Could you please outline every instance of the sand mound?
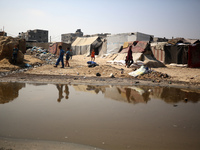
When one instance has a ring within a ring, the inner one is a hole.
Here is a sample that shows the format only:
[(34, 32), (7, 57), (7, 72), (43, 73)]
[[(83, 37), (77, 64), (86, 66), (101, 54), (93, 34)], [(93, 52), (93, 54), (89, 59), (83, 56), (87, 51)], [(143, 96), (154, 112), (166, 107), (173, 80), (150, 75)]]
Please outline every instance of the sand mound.
[(12, 57), (13, 49), (16, 44), (19, 45), (19, 50), (18, 54), (17, 63), (22, 63), (24, 59), (24, 57), (23, 53), (25, 53), (26, 49), (26, 44), (25, 40), (19, 39), (20, 38), (6, 37), (0, 36), (0, 62), (1, 60), (6, 58), (7, 59), (11, 62)]

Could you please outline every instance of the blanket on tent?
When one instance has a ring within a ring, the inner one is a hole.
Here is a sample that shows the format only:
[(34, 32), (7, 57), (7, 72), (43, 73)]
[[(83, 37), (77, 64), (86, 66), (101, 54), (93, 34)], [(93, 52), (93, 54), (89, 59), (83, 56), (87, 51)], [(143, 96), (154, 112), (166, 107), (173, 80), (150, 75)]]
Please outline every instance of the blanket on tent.
[(196, 44), (198, 45), (191, 45), (189, 46), (188, 57), (188, 67), (195, 68), (199, 68), (200, 66), (200, 44)]

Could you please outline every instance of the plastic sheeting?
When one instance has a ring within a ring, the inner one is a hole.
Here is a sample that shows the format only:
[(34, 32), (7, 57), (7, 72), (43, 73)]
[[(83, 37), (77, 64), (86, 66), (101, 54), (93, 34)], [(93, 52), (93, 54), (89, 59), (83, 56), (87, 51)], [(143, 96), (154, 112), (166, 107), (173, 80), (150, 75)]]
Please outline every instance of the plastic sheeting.
[(198, 45), (191, 45), (189, 46), (188, 57), (188, 67), (195, 68), (200, 68), (200, 44), (196, 44)]
[(172, 63), (181, 64), (187, 64), (188, 58), (187, 59), (188, 50), (188, 46), (184, 45), (172, 45), (170, 46), (166, 46), (164, 47), (165, 55), (165, 62), (163, 63), (168, 64)]

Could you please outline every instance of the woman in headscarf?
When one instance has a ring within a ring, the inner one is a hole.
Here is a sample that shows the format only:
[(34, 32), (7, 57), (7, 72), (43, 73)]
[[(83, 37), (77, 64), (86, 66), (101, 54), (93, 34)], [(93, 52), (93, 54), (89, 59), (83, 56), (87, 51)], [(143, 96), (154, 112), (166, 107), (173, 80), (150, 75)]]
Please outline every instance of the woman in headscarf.
[(131, 64), (133, 64), (132, 50), (132, 46), (130, 46), (128, 52), (127, 57), (126, 55), (126, 60), (125, 60), (127, 68), (129, 68)]

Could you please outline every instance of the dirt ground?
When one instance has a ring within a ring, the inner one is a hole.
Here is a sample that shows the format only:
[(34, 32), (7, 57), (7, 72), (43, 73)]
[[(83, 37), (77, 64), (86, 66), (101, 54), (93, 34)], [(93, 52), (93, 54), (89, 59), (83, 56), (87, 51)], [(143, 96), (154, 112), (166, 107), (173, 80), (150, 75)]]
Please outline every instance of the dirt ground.
[[(0, 79), (1, 82), (5, 81), (9, 81), (13, 82), (17, 81), (26, 82), (41, 82), (54, 83), (58, 82), (63, 83), (81, 83), (105, 85), (106, 84), (122, 85), (139, 84), (157, 84), (166, 86), (179, 85), (190, 87), (194, 87), (199, 89), (200, 85), (200, 69), (198, 68), (177, 67), (168, 65), (162, 68), (152, 68), (153, 72), (150, 74), (143, 75), (136, 78), (130, 76), (127, 74), (135, 69), (133, 68), (127, 68), (121, 65), (117, 65), (106, 63), (113, 58), (106, 58), (96, 57), (95, 61), (98, 65), (98, 66), (90, 68), (87, 63), (91, 58), (83, 55), (76, 55), (71, 59), (69, 61), (71, 67), (60, 68), (61, 64), (56, 68), (51, 65), (47, 64), (37, 67), (36, 65), (34, 68), (25, 70), (24, 72), (6, 75), (7, 76), (1, 76)], [(6, 61), (8, 60), (0, 60), (0, 72), (4, 72), (12, 70), (20, 69), (27, 63), (32, 65), (38, 63), (42, 64), (43, 62), (41, 60), (30, 55), (25, 55), (24, 64), (18, 65), (13, 65)], [(95, 76), (98, 72), (101, 76)], [(114, 78), (109, 77), (113, 73)]]

